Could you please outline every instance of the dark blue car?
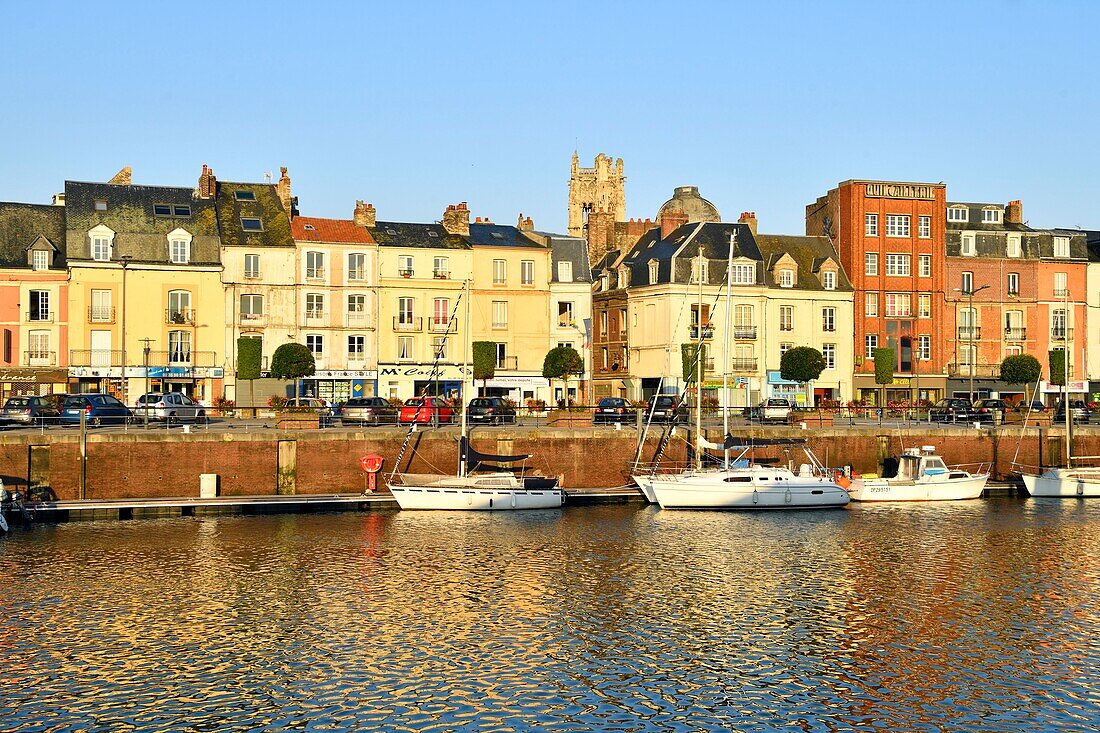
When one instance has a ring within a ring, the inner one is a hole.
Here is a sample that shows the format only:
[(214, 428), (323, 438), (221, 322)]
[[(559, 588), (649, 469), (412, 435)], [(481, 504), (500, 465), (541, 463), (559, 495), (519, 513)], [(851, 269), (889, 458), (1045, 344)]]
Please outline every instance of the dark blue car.
[(129, 422), (132, 417), (132, 412), (126, 405), (111, 395), (105, 394), (81, 394), (67, 396), (61, 406), (60, 423), (70, 425), (79, 424), (81, 412), (86, 415), (86, 424), (90, 426), (98, 426), (106, 424), (123, 424)]

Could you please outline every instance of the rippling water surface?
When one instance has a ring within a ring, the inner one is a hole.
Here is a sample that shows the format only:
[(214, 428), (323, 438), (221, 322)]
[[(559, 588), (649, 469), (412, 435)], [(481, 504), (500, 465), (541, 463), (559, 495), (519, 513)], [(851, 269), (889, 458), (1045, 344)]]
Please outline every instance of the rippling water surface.
[(937, 506), (857, 507), (842, 511), (758, 514), (683, 512), (621, 506), (510, 514), (410, 513), (310, 515), (63, 524), (14, 533), (0, 545), (0, 731), (472, 730), (498, 731), (669, 730), (1095, 731), (1100, 714), (1100, 502), (986, 500)]

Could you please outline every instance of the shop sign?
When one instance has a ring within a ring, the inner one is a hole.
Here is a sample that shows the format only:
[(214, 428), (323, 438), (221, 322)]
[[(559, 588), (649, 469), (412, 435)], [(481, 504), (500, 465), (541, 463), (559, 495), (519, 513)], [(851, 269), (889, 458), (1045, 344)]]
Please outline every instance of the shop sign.
[(56, 369), (10, 368), (0, 370), (0, 382), (11, 383), (63, 383), (67, 381), (70, 372), (65, 369)]
[(911, 378), (894, 377), (890, 384), (891, 386), (910, 387), (911, 385)]
[(367, 379), (372, 380), (377, 378), (378, 372), (374, 370), (318, 370), (308, 379)]
[(767, 373), (769, 383), (774, 385), (778, 384), (783, 385), (796, 385), (800, 383), (789, 380), (784, 380), (781, 375), (781, 371), (777, 370), (769, 370)]
[[(1073, 393), (1086, 393), (1088, 385), (1086, 381), (1072, 381), (1067, 382), (1068, 392)], [(1063, 392), (1063, 388), (1061, 385), (1053, 384), (1045, 381), (1041, 381), (1041, 392), (1051, 394), (1055, 394)]]
[(73, 378), (118, 378), (123, 376), (123, 372), (122, 367), (88, 367), (70, 367), (68, 371), (69, 376)]
[(516, 387), (550, 387), (549, 380), (545, 378), (536, 376), (499, 376), (487, 381), (487, 387), (505, 388)]
[(885, 198), (912, 199), (935, 200), (935, 186), (928, 184), (919, 184), (884, 182), (866, 183), (866, 197)]
[(386, 366), (380, 365), (378, 371), (378, 377), (403, 377), (417, 379), (426, 379), (434, 377), (440, 380), (446, 380), (461, 379), (473, 371), (466, 366), (452, 365), (442, 365), (433, 371), (432, 365), (402, 365)]

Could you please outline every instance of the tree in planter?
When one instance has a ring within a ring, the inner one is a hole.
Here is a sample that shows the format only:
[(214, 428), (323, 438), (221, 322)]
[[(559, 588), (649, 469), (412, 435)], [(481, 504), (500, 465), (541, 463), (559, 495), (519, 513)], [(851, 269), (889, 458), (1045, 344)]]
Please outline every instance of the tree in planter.
[(544, 358), (543, 377), (551, 381), (552, 386), (552, 379), (562, 379), (563, 385), (564, 404), (568, 407), (568, 380), (570, 376), (583, 374), (584, 368), (583, 359), (577, 351), (571, 347), (565, 346), (560, 346), (549, 350)]
[(1063, 387), (1062, 402), (1063, 407), (1069, 412), (1069, 396), (1067, 386), (1066, 371), (1067, 367), (1066, 354), (1065, 349), (1051, 349), (1048, 354), (1049, 376), (1049, 383)]
[(1028, 385), (1037, 382), (1041, 375), (1041, 364), (1034, 356), (1023, 354), (1007, 356), (1002, 362), (1000, 368), (1000, 380), (1006, 383), (1014, 385), (1023, 384), (1025, 388), (1025, 403), (1030, 404), (1032, 397), (1028, 391)]
[(254, 380), (260, 378), (262, 361), (262, 339), (241, 337), (237, 341), (237, 370), (236, 375), (237, 381), (244, 380), (249, 381), (250, 406), (255, 407), (254, 394)]
[(875, 375), (875, 380), (876, 384), (880, 385), (880, 414), (883, 407), (885, 407), (884, 390), (885, 385), (892, 384), (894, 377), (895, 353), (894, 348), (884, 347), (874, 349)]
[(496, 360), (496, 343), (489, 341), (474, 341), (472, 345), (473, 373), (473, 380), (481, 379), (483, 381), (482, 392), (486, 389), (487, 380), (491, 379), (495, 376)]
[(298, 381), (301, 377), (312, 376), (315, 372), (315, 361), (312, 353), (306, 346), (299, 343), (291, 342), (279, 346), (275, 351), (272, 357), (270, 373), (274, 378), (294, 380), (294, 393), (296, 399), (298, 396)]
[[(706, 344), (693, 342), (681, 344), (682, 365), (684, 381), (689, 384), (694, 384), (698, 375), (698, 365), (705, 365), (707, 350)], [(698, 400), (702, 398), (701, 385), (696, 385), (696, 399)]]
[(826, 365), (823, 355), (814, 348), (806, 346), (800, 346), (788, 350), (782, 355), (780, 364), (781, 368), (781, 377), (785, 380), (797, 382), (804, 384), (811, 382), (819, 378)]

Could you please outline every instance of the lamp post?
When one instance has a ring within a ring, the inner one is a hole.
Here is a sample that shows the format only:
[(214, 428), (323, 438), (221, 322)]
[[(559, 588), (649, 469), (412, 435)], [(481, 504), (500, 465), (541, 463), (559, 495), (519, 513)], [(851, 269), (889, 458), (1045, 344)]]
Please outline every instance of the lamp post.
[[(967, 296), (969, 303), (968, 307), (969, 313), (969, 331), (968, 336), (969, 350), (971, 359), (976, 359), (976, 353), (974, 343), (975, 327), (974, 323), (975, 319), (975, 315), (973, 307), (973, 296), (977, 293), (990, 287), (989, 285), (984, 285), (976, 289), (972, 287), (968, 290), (960, 289), (955, 289), (956, 292), (961, 292)], [(974, 374), (976, 363), (972, 361), (969, 367), (969, 401), (973, 406), (974, 398)]]
[(126, 284), (126, 274), (128, 265), (131, 260), (131, 255), (123, 255), (119, 258), (122, 268), (122, 287), (121, 342), (121, 354), (122, 370), (121, 381), (122, 399), (124, 403), (128, 403), (128, 383), (126, 373), (126, 364), (127, 360), (126, 347), (126, 297), (127, 293)]
[(150, 346), (153, 339), (146, 337), (140, 340), (143, 344), (144, 386), (144, 391), (143, 398), (147, 399), (144, 405), (143, 422), (146, 429), (148, 428), (149, 408), (147, 397), (149, 393), (149, 375), (148, 371), (149, 367)]

